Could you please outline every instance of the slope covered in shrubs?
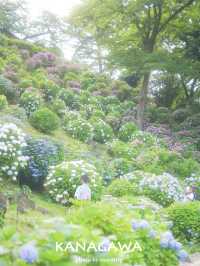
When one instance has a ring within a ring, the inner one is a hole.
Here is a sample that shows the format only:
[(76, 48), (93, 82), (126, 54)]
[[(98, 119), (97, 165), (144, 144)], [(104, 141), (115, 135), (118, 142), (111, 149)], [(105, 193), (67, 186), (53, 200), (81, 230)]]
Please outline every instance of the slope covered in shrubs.
[[(195, 117), (188, 118), (186, 112), (182, 110), (170, 114), (169, 110), (161, 107), (155, 112), (156, 108), (150, 108), (147, 113), (147, 131), (140, 131), (136, 124), (136, 110), (137, 102), (132, 89), (125, 81), (113, 80), (106, 75), (93, 73), (83, 66), (64, 60), (60, 55), (49, 49), (6, 37), (0, 36), (0, 161), (1, 193), (10, 199), (10, 204), (7, 215), (0, 213), (0, 223), (4, 220), (4, 227), (0, 233), (0, 264), (7, 265), (24, 265), (32, 259), (35, 265), (74, 265), (74, 257), (85, 256), (84, 252), (55, 253), (55, 241), (65, 241), (92, 240), (97, 244), (101, 243), (109, 249), (110, 242), (127, 244), (131, 241), (139, 241), (143, 249), (141, 253), (120, 253), (121, 261), (117, 265), (163, 265), (167, 266), (178, 265), (178, 260), (185, 260), (188, 256), (182, 245), (188, 246), (188, 241), (192, 239), (197, 246), (199, 242), (199, 231), (194, 228), (198, 223), (198, 215), (199, 201), (190, 204), (182, 203), (186, 185), (194, 186), (199, 196), (200, 165), (193, 155), (195, 148), (189, 148), (186, 143), (181, 151), (170, 146), (162, 126), (149, 124), (149, 122), (160, 123), (167, 123), (169, 116), (172, 123), (189, 123), (196, 126)], [(23, 213), (21, 221), (11, 221), (18, 209), (18, 192), (25, 187), (29, 191), (28, 187), (40, 194), (32, 194), (32, 199), (38, 203), (38, 197), (43, 197), (39, 202), (47, 208), (46, 213), (40, 213), (37, 221), (39, 209), (33, 206)], [(92, 203), (81, 203), (73, 200), (74, 194), (83, 174), (89, 175), (92, 194)], [(115, 249), (88, 253), (88, 258), (107, 258), (107, 266), (115, 265), (112, 260), (117, 254)], [(184, 209), (192, 217), (193, 223), (184, 218)], [(11, 186), (14, 197), (8, 195), (7, 187)], [(15, 223), (20, 223), (20, 231), (14, 231)], [(177, 143), (177, 136), (170, 137), (170, 139)], [(99, 260), (99, 265), (105, 265), (105, 261)], [(186, 230), (192, 229), (191, 238)], [(32, 232), (27, 234), (30, 225)], [(30, 252), (32, 257), (25, 257)], [(174, 224), (169, 226), (171, 220)]]

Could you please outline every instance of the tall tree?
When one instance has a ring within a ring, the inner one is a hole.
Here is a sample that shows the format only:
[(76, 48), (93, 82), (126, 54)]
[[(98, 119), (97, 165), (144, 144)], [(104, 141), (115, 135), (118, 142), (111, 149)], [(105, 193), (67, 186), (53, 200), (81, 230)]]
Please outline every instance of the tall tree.
[[(191, 6), (195, 6), (198, 1), (192, 0), (118, 0), (85, 0), (80, 10), (87, 10), (84, 14), (88, 21), (87, 28), (90, 25), (97, 25), (101, 30), (102, 34), (101, 39), (105, 46), (109, 49), (111, 60), (119, 66), (126, 68), (133, 72), (137, 69), (142, 78), (137, 115), (138, 124), (143, 130), (144, 112), (147, 100), (149, 82), (152, 68), (153, 70), (152, 60), (159, 47), (163, 47), (164, 40), (169, 26), (178, 22), (181, 17)], [(78, 16), (82, 17), (81, 12)]]

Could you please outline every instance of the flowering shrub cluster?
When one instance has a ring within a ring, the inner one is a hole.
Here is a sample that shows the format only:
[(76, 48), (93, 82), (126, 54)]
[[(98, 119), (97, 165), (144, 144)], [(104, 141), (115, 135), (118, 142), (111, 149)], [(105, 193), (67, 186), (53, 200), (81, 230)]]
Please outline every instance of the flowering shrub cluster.
[(72, 136), (73, 138), (78, 139), (84, 142), (88, 142), (88, 141), (92, 140), (93, 136), (93, 128), (91, 124), (86, 120), (80, 117), (78, 118), (77, 116), (77, 119), (66, 121), (66, 123), (64, 123), (64, 130)]
[(37, 52), (39, 53), (35, 53), (31, 58), (27, 60), (27, 64), (30, 69), (33, 69), (43, 66), (45, 67), (53, 65), (55, 63), (56, 57), (53, 53), (47, 52)]
[(140, 142), (142, 144), (146, 144), (148, 146), (158, 145), (159, 143), (159, 139), (154, 136), (151, 134), (147, 132), (139, 131), (135, 131), (132, 135), (131, 137), (131, 141), (133, 142), (137, 141), (135, 142)]
[(6, 96), (2, 95), (0, 95), (0, 110), (2, 110), (6, 108), (7, 106), (8, 105)]
[(129, 122), (123, 125), (122, 126), (119, 130), (119, 139), (126, 142), (131, 140), (132, 136), (135, 131), (137, 131), (137, 128), (135, 124), (131, 122)]
[(101, 143), (105, 143), (110, 140), (114, 136), (112, 128), (107, 123), (100, 119), (95, 119), (90, 121), (94, 129), (94, 140)]
[(156, 176), (156, 175), (150, 173), (146, 173), (141, 171), (134, 171), (136, 172), (126, 174), (122, 177), (131, 181), (138, 186), (138, 191), (142, 194), (144, 194), (156, 202), (164, 206), (167, 206), (176, 201), (182, 200), (184, 195), (182, 187), (180, 183), (177, 178), (167, 173), (164, 173), (161, 175)]
[(151, 226), (147, 220), (143, 219), (144, 220), (133, 220), (132, 223), (132, 228), (135, 232), (136, 231), (144, 230), (148, 232), (148, 236), (153, 239), (159, 239), (160, 243), (160, 247), (163, 249), (169, 249), (176, 253), (178, 259), (183, 262), (187, 260), (189, 256), (187, 252), (186, 251), (182, 249), (182, 244), (175, 239), (172, 233), (173, 232), (167, 231), (165, 232), (160, 235), (158, 235), (158, 232), (157, 232), (151, 228)]
[(77, 187), (81, 184), (81, 176), (85, 174), (89, 175), (89, 181), (92, 193), (92, 198), (97, 200), (100, 196), (101, 188), (101, 178), (97, 172), (94, 166), (81, 160), (79, 161), (72, 161), (64, 162), (52, 168), (47, 178), (45, 185), (50, 196), (56, 201), (63, 204), (67, 204), (69, 199), (69, 198), (73, 198)]
[(38, 190), (42, 190), (43, 188), (43, 184), (45, 179), (48, 174), (49, 168), (49, 166), (55, 165), (63, 161), (64, 157), (64, 153), (63, 148), (59, 144), (47, 139), (38, 139), (28, 138), (27, 141), (27, 146), (23, 148), (23, 152), (22, 150), (24, 156), (28, 156), (29, 158), (27, 165), (22, 169), (21, 168), (18, 175), (20, 183), (20, 184), (24, 185), (24, 184), (29, 186), (33, 189)]
[(147, 175), (141, 180), (139, 184), (141, 189), (144, 189), (144, 193), (148, 196), (153, 200), (164, 206), (169, 206), (172, 202), (177, 201), (183, 199), (183, 191), (181, 186), (177, 178), (167, 173), (163, 173), (162, 175), (156, 176), (152, 174), (153, 175)]
[(22, 148), (26, 146), (25, 137), (24, 133), (15, 125), (13, 124), (2, 124), (4, 125), (0, 125), (0, 176), (3, 177), (7, 177), (12, 178), (12, 180), (16, 181), (18, 173), (19, 168), (21, 167), (25, 167), (26, 164), (28, 159), (27, 157), (22, 155)]
[(22, 106), (25, 110), (28, 117), (34, 112), (38, 109), (42, 102), (41, 100), (41, 96), (36, 92), (32, 91), (33, 92), (27, 91), (26, 91), (21, 95), (20, 100), (20, 106)]

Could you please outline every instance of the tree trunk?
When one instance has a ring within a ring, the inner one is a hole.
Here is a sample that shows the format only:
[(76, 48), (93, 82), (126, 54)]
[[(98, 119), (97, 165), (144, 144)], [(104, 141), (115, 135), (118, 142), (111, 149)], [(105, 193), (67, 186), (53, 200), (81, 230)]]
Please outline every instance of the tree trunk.
[(147, 100), (148, 90), (149, 81), (150, 77), (150, 72), (144, 74), (142, 85), (140, 92), (138, 105), (137, 110), (137, 122), (140, 129), (141, 130), (145, 129), (144, 128), (144, 113)]

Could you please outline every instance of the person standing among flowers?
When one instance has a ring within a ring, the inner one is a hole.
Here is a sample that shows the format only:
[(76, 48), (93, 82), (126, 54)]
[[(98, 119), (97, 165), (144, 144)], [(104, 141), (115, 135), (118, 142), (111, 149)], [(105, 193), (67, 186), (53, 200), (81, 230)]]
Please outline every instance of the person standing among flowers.
[(74, 197), (79, 200), (91, 200), (91, 192), (88, 182), (89, 184), (89, 179), (88, 175), (84, 174), (86, 175), (82, 175), (81, 178), (82, 185), (78, 186), (75, 193)]
[(195, 195), (194, 190), (191, 186), (187, 186), (185, 190), (185, 195), (184, 199), (185, 203), (187, 201), (194, 201), (195, 199)]

